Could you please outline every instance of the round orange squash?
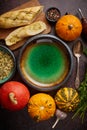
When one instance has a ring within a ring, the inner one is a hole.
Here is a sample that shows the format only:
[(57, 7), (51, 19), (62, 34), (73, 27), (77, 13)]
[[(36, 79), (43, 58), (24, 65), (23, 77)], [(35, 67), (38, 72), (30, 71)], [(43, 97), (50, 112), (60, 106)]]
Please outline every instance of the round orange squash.
[(34, 120), (38, 122), (44, 120), (46, 120), (50, 118), (54, 115), (56, 108), (55, 102), (53, 98), (49, 95), (44, 93), (40, 93), (33, 95), (30, 99), (28, 105), (28, 110), (29, 114)]
[(79, 37), (82, 31), (82, 25), (80, 21), (76, 16), (68, 14), (69, 15), (65, 15), (60, 18), (57, 22), (55, 27), (56, 33), (60, 38), (66, 41), (72, 41)]

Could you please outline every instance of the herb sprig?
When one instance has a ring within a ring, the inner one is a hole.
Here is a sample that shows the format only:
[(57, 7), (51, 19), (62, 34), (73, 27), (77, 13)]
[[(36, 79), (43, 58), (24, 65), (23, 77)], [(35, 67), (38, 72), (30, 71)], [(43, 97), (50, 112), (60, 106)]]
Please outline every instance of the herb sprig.
[(87, 48), (85, 48), (84, 47), (83, 52), (87, 57)]
[(85, 114), (87, 110), (87, 70), (85, 76), (85, 77), (81, 84), (80, 83), (80, 87), (78, 89), (79, 96), (80, 98), (80, 102), (74, 115), (73, 118), (78, 115), (80, 115), (81, 120), (82, 118), (82, 122), (83, 122)]

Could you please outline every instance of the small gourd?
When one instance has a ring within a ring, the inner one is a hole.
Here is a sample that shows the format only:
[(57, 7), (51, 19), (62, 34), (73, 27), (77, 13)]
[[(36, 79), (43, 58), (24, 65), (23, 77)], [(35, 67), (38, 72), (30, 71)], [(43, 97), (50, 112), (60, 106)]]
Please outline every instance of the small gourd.
[(28, 105), (28, 110), (29, 114), (34, 120), (38, 122), (44, 120), (46, 120), (52, 117), (53, 116), (54, 116), (56, 109), (56, 105), (54, 100), (50, 95), (43, 93), (39, 93), (34, 95), (30, 98)]
[(30, 97), (30, 92), (27, 87), (27, 85), (26, 87), (23, 83), (16, 81), (9, 81), (5, 83), (1, 86), (0, 91), (0, 100), (1, 106), (5, 109), (12, 111), (17, 111), (23, 109), (27, 104)]
[(75, 89), (66, 87), (59, 89), (56, 94), (55, 97), (55, 102), (57, 106), (60, 110), (62, 110), (66, 112), (74, 111), (75, 109), (78, 105), (80, 100), (79, 97), (78, 93)]
[(60, 18), (57, 22), (55, 27), (56, 33), (60, 38), (66, 41), (72, 41), (79, 37), (81, 35), (82, 29), (82, 25), (79, 19), (79, 18), (76, 17), (76, 16), (69, 14), (67, 15), (65, 15)]

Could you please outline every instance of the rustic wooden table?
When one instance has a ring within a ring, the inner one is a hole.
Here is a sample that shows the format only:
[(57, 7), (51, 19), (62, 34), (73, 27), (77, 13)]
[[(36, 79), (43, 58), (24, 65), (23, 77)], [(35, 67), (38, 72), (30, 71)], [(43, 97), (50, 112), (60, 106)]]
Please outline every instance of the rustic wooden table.
[[(56, 118), (57, 117), (53, 117), (52, 119), (38, 123), (34, 122), (29, 116), (27, 112), (27, 107), (25, 107), (25, 108), (19, 111), (15, 112), (11, 112), (6, 110), (2, 108), (0, 108), (0, 130), (45, 130), (50, 130), (53, 128), (51, 128)], [(50, 7), (54, 6), (59, 8), (61, 12), (62, 16), (63, 15), (67, 12), (74, 14), (78, 16), (79, 16), (77, 9), (80, 8), (81, 8), (83, 12), (85, 17), (87, 17), (87, 2), (86, 0), (82, 1), (84, 0), (66, 0), (39, 0), (40, 4), (44, 5), (44, 13), (48, 7)], [(83, 125), (78, 117), (73, 120), (72, 121), (72, 117), (73, 113), (69, 113), (67, 118), (64, 120), (59, 122), (55, 128), (54, 130), (86, 130), (87, 128), (87, 115), (85, 115), (85, 119)], [(29, 2), (29, 0), (1, 0), (0, 3), (0, 14), (1, 14), (10, 10), (27, 2)], [(68, 86), (69, 87), (74, 87), (74, 82), (76, 74), (76, 60), (74, 56), (73, 57), (74, 64), (72, 74), (68, 81), (64, 85)], [(81, 82), (83, 80), (86, 66), (86, 64), (84, 56), (82, 56), (80, 62), (80, 67), (83, 69), (80, 69), (80, 78)], [(14, 80), (15, 80), (23, 82), (19, 74), (18, 75), (17, 71), (13, 79)], [(55, 35), (55, 31), (54, 29), (55, 25), (50, 25), (52, 26), (52, 30), (51, 30), (50, 34)], [(39, 91), (34, 90), (30, 88), (31, 95), (38, 92)], [(17, 58), (18, 54), (18, 53), (21, 48), (16, 50), (15, 49), (14, 53)], [(72, 51), (72, 48), (73, 42), (71, 42), (70, 44), (69, 42), (69, 47), (70, 47)], [(83, 45), (86, 46), (86, 42), (84, 41), (83, 40)], [(49, 93), (53, 95), (56, 92), (51, 92)], [(82, 40), (84, 39), (78, 38)]]

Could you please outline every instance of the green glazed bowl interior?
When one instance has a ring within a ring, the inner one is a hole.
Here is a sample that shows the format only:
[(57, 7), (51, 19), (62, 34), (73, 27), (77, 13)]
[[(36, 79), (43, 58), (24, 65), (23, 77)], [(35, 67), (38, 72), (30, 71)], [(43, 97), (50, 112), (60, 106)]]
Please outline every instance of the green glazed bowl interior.
[(18, 69), (20, 73), (20, 74), (23, 79), (27, 84), (35, 89), (42, 91), (48, 91), (56, 89), (65, 83), (69, 77), (71, 73), (72, 69), (72, 64), (73, 66), (72, 59), (72, 54), (68, 46), (62, 41), (58, 38), (54, 36), (50, 35), (38, 35), (28, 40), (22, 48), (19, 54), (18, 64)]
[[(3, 56), (2, 57), (0, 56), (0, 64), (2, 64), (3, 65), (3, 63), (1, 63), (1, 62), (4, 62), (2, 61), (3, 58), (5, 60), (5, 56), (8, 55), (10, 57), (10, 59), (4, 63), (6, 64), (4, 69), (6, 69), (6, 66), (8, 66), (8, 64), (10, 64), (11, 62), (10, 60), (12, 60), (13, 65), (10, 71), (9, 71), (9, 74), (6, 77), (2, 78), (0, 77), (0, 84), (2, 84), (10, 80), (12, 78), (15, 72), (15, 69), (16, 69), (16, 60), (15, 57), (12, 51), (10, 49), (3, 45), (0, 45), (0, 53), (3, 52)], [(0, 68), (0, 70), (1, 72), (0, 72), (0, 76), (2, 76), (3, 77), (5, 72), (6, 73), (6, 71), (5, 70), (4, 71)], [(2, 55), (0, 54), (0, 55)], [(1, 67), (1, 65), (0, 66)], [(2, 75), (3, 75), (3, 76)]]

